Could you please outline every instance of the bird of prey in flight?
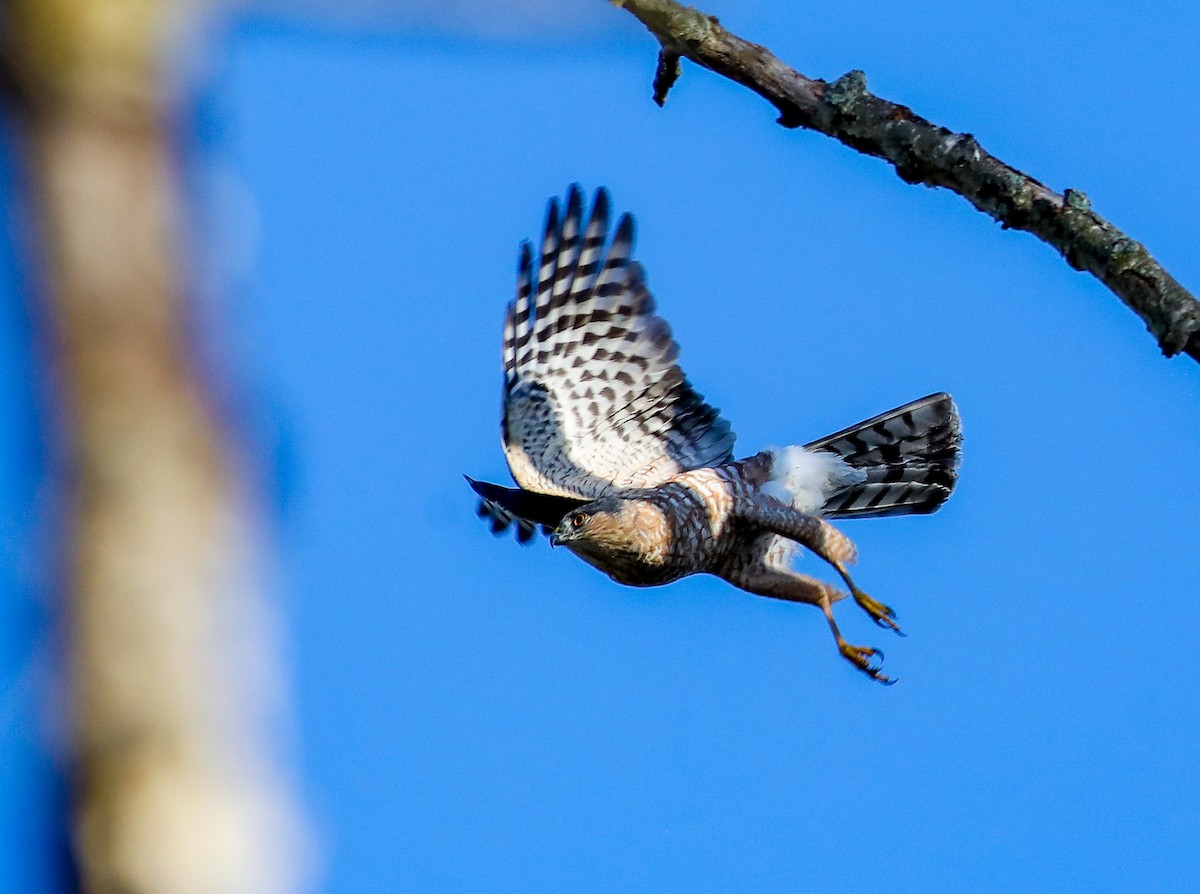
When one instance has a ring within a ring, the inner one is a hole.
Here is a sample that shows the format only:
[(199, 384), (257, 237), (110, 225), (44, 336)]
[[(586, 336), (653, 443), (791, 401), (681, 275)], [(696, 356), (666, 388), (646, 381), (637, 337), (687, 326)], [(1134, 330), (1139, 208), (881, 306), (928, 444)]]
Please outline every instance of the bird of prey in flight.
[[(899, 632), (894, 610), (859, 589), (846, 568), (855, 558), (855, 546), (828, 519), (930, 513), (942, 506), (955, 485), (960, 457), (960, 423), (950, 395), (935, 393), (804, 445), (769, 449), (735, 461), (731, 425), (692, 387), (677, 363), (678, 348), (646, 287), (642, 266), (633, 260), (634, 220), (623, 214), (609, 242), (609, 197), (601, 188), (587, 217), (579, 187), (571, 186), (563, 209), (551, 199), (539, 257), (526, 242), (521, 248), (515, 298), (508, 304), (503, 333), (504, 390), (501, 435), (506, 459), (518, 489), (467, 479), (481, 499), (479, 515), (490, 518), (497, 534), (515, 524), (519, 541), (528, 542), (540, 525), (552, 540), (622, 584), (653, 587), (696, 573), (711, 573), (750, 593), (818, 606), (823, 611), (842, 656), (872, 678), (887, 683), (878, 649), (850, 644), (842, 637), (831, 609), (848, 595), (880, 626)], [(794, 570), (791, 559), (801, 545), (833, 566), (846, 591)]]

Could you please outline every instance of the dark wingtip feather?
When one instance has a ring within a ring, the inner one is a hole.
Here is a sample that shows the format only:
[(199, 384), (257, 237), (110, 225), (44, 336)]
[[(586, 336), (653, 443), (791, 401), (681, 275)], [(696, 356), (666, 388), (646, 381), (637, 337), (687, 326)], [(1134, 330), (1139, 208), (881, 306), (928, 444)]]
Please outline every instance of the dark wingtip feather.
[(621, 215), (616, 230), (613, 241), (614, 246), (621, 244), (627, 244), (631, 249), (635, 239), (636, 232), (635, 222), (632, 215), (627, 212)]
[(608, 191), (605, 187), (599, 187), (595, 192), (593, 199), (591, 218), (594, 221), (602, 221), (606, 231), (611, 203)]
[(536, 525), (523, 519), (518, 519), (517, 523), (516, 540), (522, 545), (526, 545), (530, 543), (536, 534)]
[(568, 186), (566, 206), (567, 210), (566, 215), (568, 217), (572, 216), (572, 212), (579, 213), (582, 207), (582, 191), (578, 182), (573, 182)]
[(543, 250), (545, 250), (545, 246), (553, 242), (557, 242), (557, 238), (560, 227), (559, 222), (560, 207), (557, 197), (552, 197), (548, 202), (546, 216), (546, 221), (543, 232)]

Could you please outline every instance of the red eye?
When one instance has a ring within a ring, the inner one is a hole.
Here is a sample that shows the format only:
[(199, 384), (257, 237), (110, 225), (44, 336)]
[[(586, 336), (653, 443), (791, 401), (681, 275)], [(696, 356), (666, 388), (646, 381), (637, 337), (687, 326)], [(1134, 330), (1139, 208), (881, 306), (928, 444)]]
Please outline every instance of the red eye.
[(574, 516), (571, 521), (571, 524), (573, 528), (577, 529), (582, 527), (586, 519), (586, 515), (581, 513)]

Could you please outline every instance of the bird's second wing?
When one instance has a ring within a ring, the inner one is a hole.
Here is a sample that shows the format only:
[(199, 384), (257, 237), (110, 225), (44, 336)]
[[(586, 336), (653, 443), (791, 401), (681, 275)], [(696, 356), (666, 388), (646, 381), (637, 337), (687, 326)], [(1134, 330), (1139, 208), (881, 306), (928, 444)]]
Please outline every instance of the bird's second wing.
[(622, 215), (606, 254), (609, 200), (604, 189), (597, 192), (586, 228), (579, 189), (571, 187), (562, 217), (557, 201), (551, 201), (536, 275), (530, 245), (522, 245), (516, 297), (506, 311), (503, 348), (505, 385), (502, 433), (506, 457), (515, 480), (527, 490), (572, 497), (594, 498), (624, 488), (653, 486), (682, 471), (729, 461), (735, 437), (728, 422), (693, 389), (676, 363), (678, 348), (665, 321), (656, 314), (640, 265), (632, 261), (633, 220)]
[(481, 498), (476, 511), (480, 518), (489, 518), (493, 534), (500, 535), (515, 524), (517, 540), (523, 544), (531, 541), (539, 525), (547, 533), (557, 527), (566, 514), (584, 505), (588, 500), (541, 494), (518, 488), (507, 488), (487, 482), (480, 482), (465, 476), (470, 486)]

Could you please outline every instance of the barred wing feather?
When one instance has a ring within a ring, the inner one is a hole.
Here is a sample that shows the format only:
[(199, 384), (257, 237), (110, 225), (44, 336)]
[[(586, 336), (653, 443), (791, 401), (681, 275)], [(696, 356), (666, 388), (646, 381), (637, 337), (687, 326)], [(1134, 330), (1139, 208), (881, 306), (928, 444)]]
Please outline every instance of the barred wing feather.
[(533, 255), (528, 244), (522, 245), (516, 296), (507, 308), (503, 348), (505, 378), (502, 434), (506, 458), (516, 482), (528, 490), (568, 497), (596, 498), (621, 489), (657, 485), (680, 471), (729, 462), (735, 437), (728, 422), (694, 390), (676, 363), (678, 348), (665, 321), (657, 315), (640, 265), (631, 260), (634, 232), (632, 217), (623, 214), (605, 255), (609, 210), (608, 193), (598, 190), (585, 228), (580, 191), (572, 186), (562, 216), (557, 201), (551, 201), (535, 279)]

